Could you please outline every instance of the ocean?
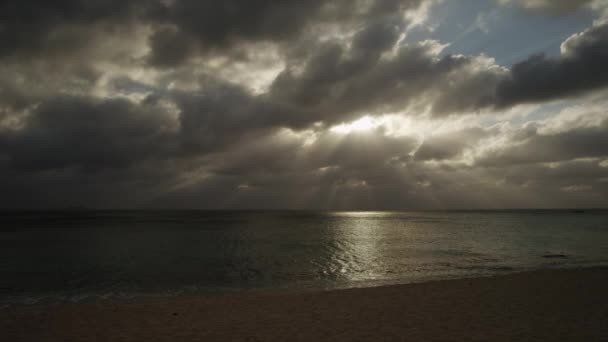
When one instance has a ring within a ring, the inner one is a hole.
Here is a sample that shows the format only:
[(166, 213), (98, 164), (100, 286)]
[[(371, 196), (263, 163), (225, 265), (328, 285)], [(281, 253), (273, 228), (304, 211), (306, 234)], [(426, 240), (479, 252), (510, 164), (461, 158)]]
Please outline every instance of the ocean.
[(537, 269), (600, 266), (608, 266), (608, 210), (573, 211), (567, 210), (388, 212), (243, 211), (83, 211), (6, 211), (0, 213), (0, 306), (61, 301), (78, 301), (165, 296), (213, 291), (331, 289), (410, 283), (431, 280), (482, 276)]

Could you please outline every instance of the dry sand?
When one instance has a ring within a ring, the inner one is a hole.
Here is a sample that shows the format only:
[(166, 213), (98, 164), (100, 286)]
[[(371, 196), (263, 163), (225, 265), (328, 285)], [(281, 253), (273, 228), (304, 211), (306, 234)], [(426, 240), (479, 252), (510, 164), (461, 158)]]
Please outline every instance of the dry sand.
[(439, 281), (418, 284), (321, 292), (279, 293), (246, 293), (223, 295), (186, 296), (155, 301), (125, 302), (104, 302), (11, 308), (0, 311), (0, 341), (423, 341), (434, 340), (467, 341), (535, 340), (544, 341), (587, 341), (608, 340), (608, 268), (540, 271), (486, 278)]

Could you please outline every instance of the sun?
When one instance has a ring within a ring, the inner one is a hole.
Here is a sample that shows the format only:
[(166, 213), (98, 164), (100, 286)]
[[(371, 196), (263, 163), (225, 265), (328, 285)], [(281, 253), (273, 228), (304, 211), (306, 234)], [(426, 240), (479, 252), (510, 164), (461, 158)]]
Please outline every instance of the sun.
[(343, 134), (349, 134), (355, 132), (362, 132), (371, 130), (377, 127), (378, 123), (372, 118), (368, 116), (364, 116), (358, 120), (334, 126), (330, 130), (331, 132)]

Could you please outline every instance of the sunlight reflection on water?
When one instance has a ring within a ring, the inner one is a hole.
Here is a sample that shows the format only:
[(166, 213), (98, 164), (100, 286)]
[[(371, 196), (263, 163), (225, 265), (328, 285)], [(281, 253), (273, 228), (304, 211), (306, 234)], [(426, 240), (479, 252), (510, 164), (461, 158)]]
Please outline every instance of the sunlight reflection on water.
[(333, 288), (409, 282), (430, 279), (484, 275), (535, 268), (608, 264), (608, 212), (593, 212), (582, 215), (568, 212), (221, 212), (108, 212), (25, 214), (0, 221), (0, 301), (54, 294), (74, 298), (96, 295), (151, 293), (177, 293), (181, 291), (297, 287)]

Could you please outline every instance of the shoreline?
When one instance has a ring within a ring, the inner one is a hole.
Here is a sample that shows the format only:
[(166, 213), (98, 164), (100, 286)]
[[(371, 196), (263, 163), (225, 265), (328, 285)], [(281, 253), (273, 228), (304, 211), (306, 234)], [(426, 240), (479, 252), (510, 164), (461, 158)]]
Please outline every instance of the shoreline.
[(422, 340), (433, 339), (456, 340), (484, 339), (495, 340), (525, 339), (556, 340), (595, 340), (608, 338), (608, 299), (605, 290), (608, 286), (608, 267), (539, 270), (484, 277), (430, 281), (410, 284), (333, 290), (261, 290), (216, 294), (200, 294), (121, 301), (105, 301), (9, 307), (0, 312), (0, 340), (15, 341), (109, 340), (186, 341), (274, 341), (299, 339), (304, 341), (401, 340)]
[(180, 289), (160, 293), (118, 294), (105, 293), (101, 294), (96, 293), (77, 295), (68, 295), (56, 294), (33, 296), (34, 297), (22, 296), (30, 300), (0, 302), (0, 313), (4, 310), (20, 310), (30, 308), (50, 308), (65, 305), (92, 304), (111, 304), (115, 305), (139, 303), (151, 303), (178, 300), (182, 298), (191, 298), (229, 296), (247, 296), (262, 295), (318, 293), (364, 289), (373, 289), (414, 285), (437, 282), (490, 278), (546, 271), (564, 271), (571, 270), (608, 269), (608, 263), (596, 263), (594, 264), (547, 265), (541, 268), (535, 268), (519, 269), (507, 267), (486, 273), (478, 273), (454, 275), (450, 274), (432, 275), (417, 278), (388, 280), (370, 280), (355, 282), (347, 282), (337, 285), (321, 286), (315, 283), (275, 287), (219, 288), (215, 289), (201, 288), (194, 289), (190, 286)]

